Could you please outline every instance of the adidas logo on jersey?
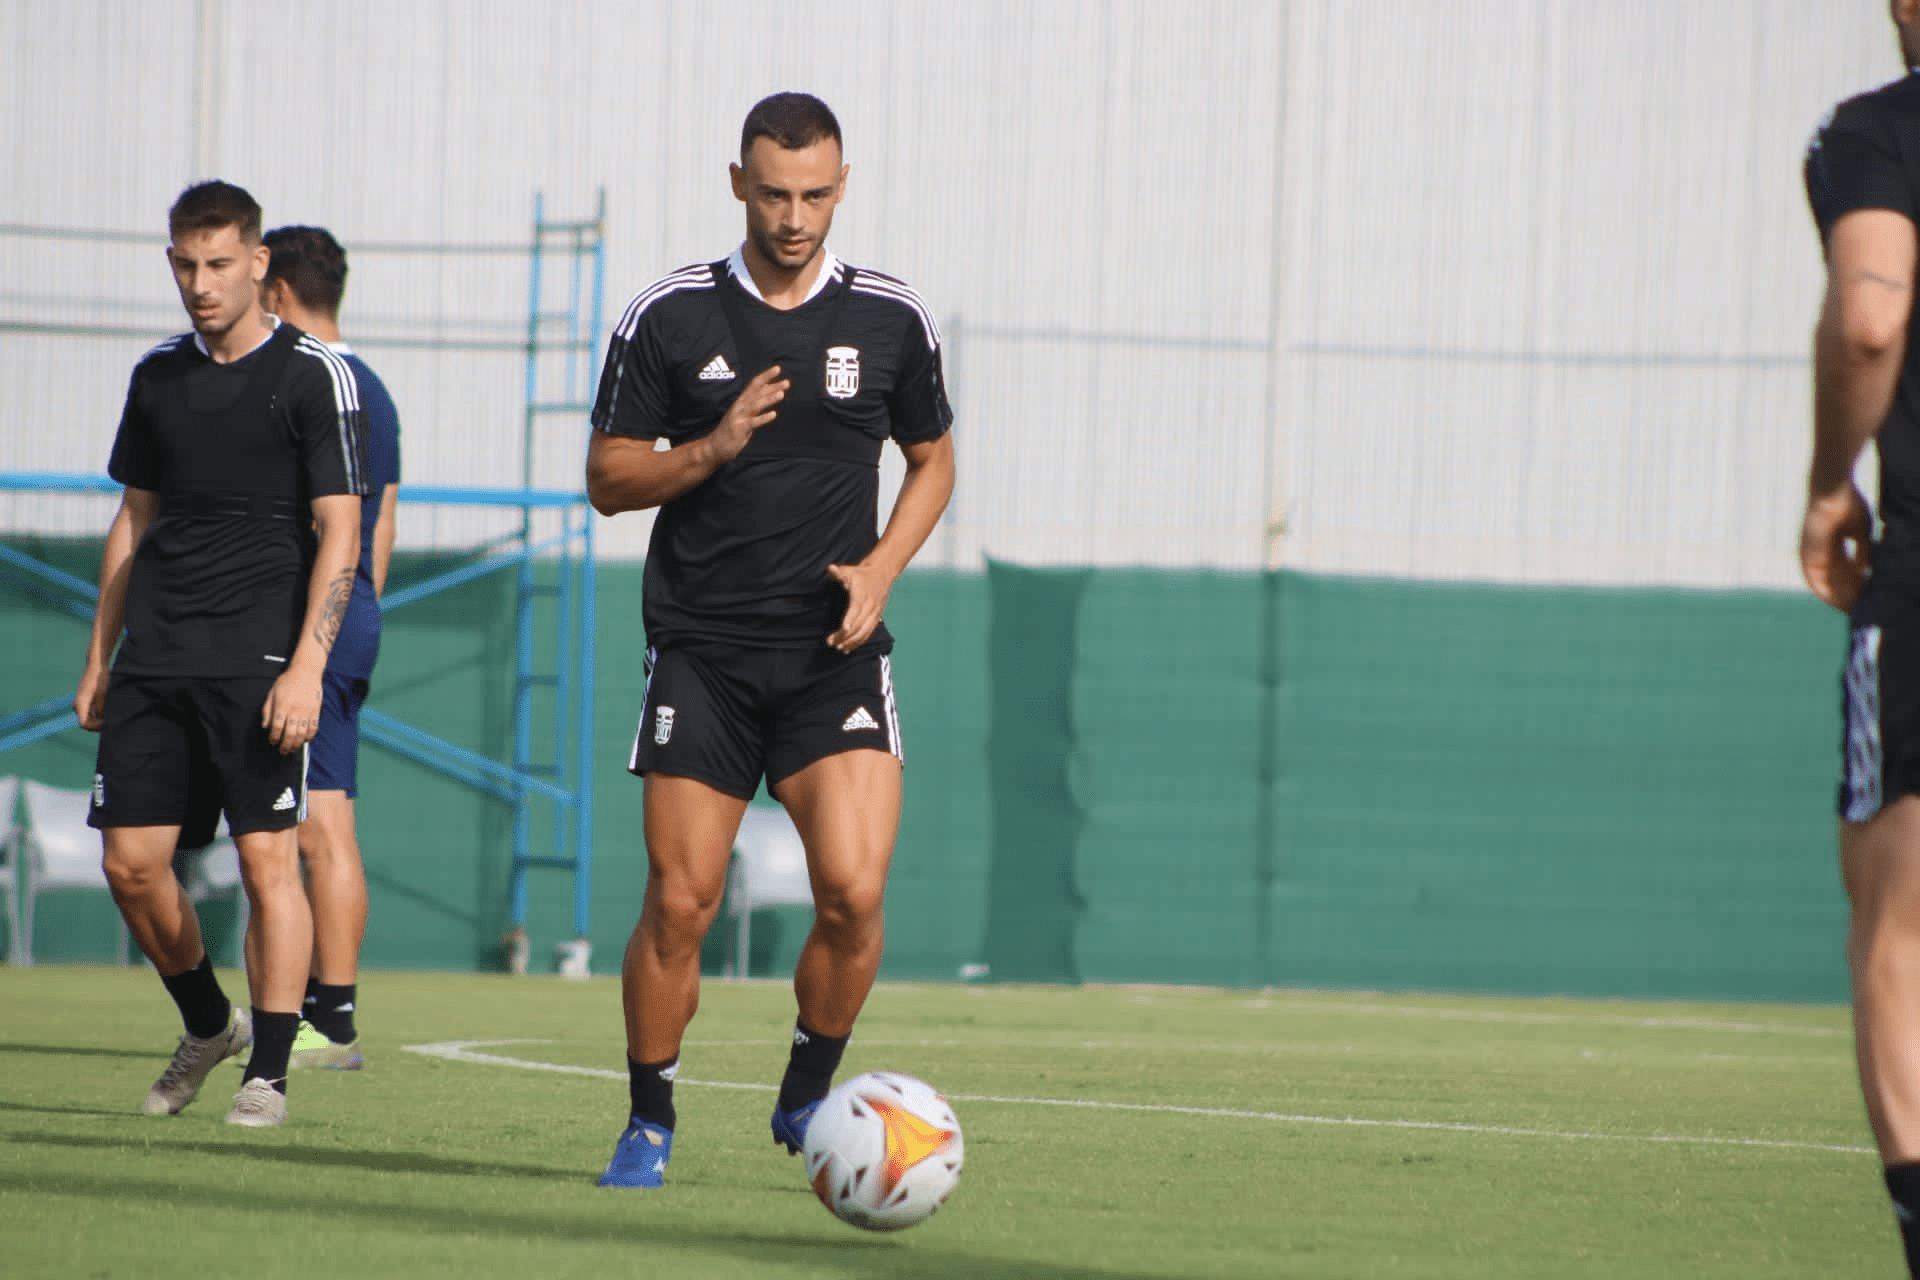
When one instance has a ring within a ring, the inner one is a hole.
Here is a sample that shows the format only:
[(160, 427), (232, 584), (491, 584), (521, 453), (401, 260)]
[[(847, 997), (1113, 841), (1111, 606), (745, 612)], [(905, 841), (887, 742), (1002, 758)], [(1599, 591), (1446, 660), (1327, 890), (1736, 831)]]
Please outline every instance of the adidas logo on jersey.
[(851, 732), (863, 730), (878, 730), (880, 725), (864, 706), (860, 706), (842, 725), (843, 732)]
[(733, 380), (736, 375), (722, 355), (716, 354), (699, 373), (698, 380), (710, 382)]
[(275, 811), (284, 811), (296, 808), (298, 803), (291, 788), (287, 786), (272, 806)]

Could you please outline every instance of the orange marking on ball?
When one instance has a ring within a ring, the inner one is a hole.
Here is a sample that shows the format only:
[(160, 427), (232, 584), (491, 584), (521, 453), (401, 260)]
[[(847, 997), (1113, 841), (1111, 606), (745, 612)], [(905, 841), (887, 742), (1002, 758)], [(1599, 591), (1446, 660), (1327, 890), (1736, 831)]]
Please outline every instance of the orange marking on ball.
[(863, 1099), (881, 1118), (885, 1128), (885, 1154), (881, 1200), (885, 1200), (912, 1167), (946, 1147), (954, 1136), (953, 1132), (929, 1123), (911, 1112), (876, 1097), (867, 1096)]

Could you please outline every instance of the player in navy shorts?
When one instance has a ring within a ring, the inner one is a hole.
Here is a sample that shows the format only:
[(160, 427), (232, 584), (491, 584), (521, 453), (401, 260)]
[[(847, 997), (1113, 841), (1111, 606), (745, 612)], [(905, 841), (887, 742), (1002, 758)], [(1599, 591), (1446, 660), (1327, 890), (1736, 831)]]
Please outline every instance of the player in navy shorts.
[(356, 829), (358, 717), (369, 690), (381, 639), (380, 599), (391, 557), (400, 469), (399, 424), (396, 406), (382, 381), (341, 338), (338, 319), (348, 271), (347, 254), (328, 230), (292, 225), (269, 231), (263, 239), (271, 254), (262, 292), (263, 306), (326, 343), (354, 372), (365, 416), (368, 493), (362, 504), (360, 553), (348, 608), (325, 668), (319, 730), (310, 746), (307, 817), (299, 826), (300, 853), (314, 917), (314, 952), (291, 1066), (357, 1070), (364, 1064), (355, 1026), (358, 957), (367, 922), (367, 891)]

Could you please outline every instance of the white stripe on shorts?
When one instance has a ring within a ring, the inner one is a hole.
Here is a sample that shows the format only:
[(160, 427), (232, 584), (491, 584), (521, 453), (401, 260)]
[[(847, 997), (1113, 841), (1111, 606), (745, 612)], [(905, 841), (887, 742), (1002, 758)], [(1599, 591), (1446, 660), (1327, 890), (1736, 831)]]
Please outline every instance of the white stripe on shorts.
[(1866, 822), (1878, 813), (1883, 803), (1882, 753), (1878, 659), (1883, 635), (1880, 626), (1869, 626), (1853, 630), (1849, 657), (1843, 679), (1846, 711), (1845, 776), (1845, 803), (1841, 814), (1844, 820), (1855, 823)]
[(645, 681), (643, 691), (643, 700), (627, 767), (631, 771), (637, 767), (641, 736), (645, 729), (646, 721), (647, 700), (650, 695), (651, 683), (657, 664), (657, 650), (651, 646), (645, 651), (644, 660)]
[(880, 660), (882, 694), (889, 751), (904, 765), (904, 747), (891, 672), (890, 655), (881, 655)]
[(308, 820), (308, 776), (310, 768), (310, 742), (302, 746), (302, 760), (297, 817), (299, 824)]

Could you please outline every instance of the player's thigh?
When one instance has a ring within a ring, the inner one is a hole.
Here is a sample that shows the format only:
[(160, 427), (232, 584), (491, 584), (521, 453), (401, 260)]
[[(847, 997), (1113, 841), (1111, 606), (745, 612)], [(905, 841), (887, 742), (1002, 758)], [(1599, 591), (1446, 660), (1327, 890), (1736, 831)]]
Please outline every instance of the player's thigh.
[(368, 681), (328, 671), (323, 675), (321, 709), (316, 733), (308, 748), (307, 786), (310, 793), (339, 792), (350, 799), (357, 795), (357, 754), (360, 711), (368, 692)]
[[(690, 647), (648, 649), (646, 690), (627, 769), (637, 775), (675, 777), (699, 782), (744, 804), (756, 792), (765, 764), (764, 729), (755, 691), (758, 656), (750, 651), (696, 651)], [(652, 807), (654, 790), (650, 787), (648, 803)]]
[(205, 744), (179, 682), (168, 679), (114, 676), (109, 683), (99, 741), (89, 823), (96, 828), (137, 827), (178, 827), (188, 818), (195, 766), (204, 760)]
[[(273, 744), (261, 722), (262, 707), (273, 683), (272, 678), (249, 678), (195, 681), (191, 693), (207, 742), (208, 758), (231, 834), (236, 838), (258, 832), (291, 832), (305, 815), (307, 751), (303, 748), (287, 753)], [(294, 847), (294, 838), (288, 834), (288, 847)]]
[(889, 659), (882, 655), (843, 656), (824, 649), (808, 656), (809, 678), (794, 687), (782, 702), (769, 745), (770, 790), (790, 813), (806, 849), (816, 905), (822, 911), (866, 915), (880, 908), (900, 815), (903, 747)]
[(773, 794), (787, 809), (806, 850), (815, 902), (822, 909), (841, 909), (860, 915), (880, 909), (899, 821), (901, 801), (901, 765), (892, 754), (873, 748), (856, 748), (824, 756), (773, 785)]
[(710, 914), (717, 906), (724, 889), (733, 844), (748, 800), (695, 779), (653, 772), (646, 777), (643, 820), (649, 868), (649, 893), (656, 906), (673, 914)]

